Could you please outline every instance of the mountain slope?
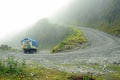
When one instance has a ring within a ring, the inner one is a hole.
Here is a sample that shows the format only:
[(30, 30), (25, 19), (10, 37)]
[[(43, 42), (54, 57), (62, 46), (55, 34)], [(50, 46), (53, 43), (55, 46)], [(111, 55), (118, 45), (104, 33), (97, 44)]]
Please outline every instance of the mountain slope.
[(21, 45), (20, 41), (26, 37), (29, 37), (38, 41), (39, 45), (39, 49), (49, 49), (61, 42), (62, 40), (68, 36), (69, 31), (70, 27), (66, 26), (61, 26), (56, 24), (50, 23), (48, 19), (47, 18), (43, 18), (45, 19), (42, 19), (37, 22), (28, 29), (24, 30), (17, 34), (13, 36), (6, 39), (3, 44), (7, 44), (13, 47), (21, 48), (20, 47), (20, 43)]
[(61, 41), (65, 36), (66, 38), (66, 36), (68, 29), (67, 27), (56, 25), (58, 24), (53, 24), (48, 21), (48, 19), (43, 19), (39, 21), (32, 27), (32, 28), (27, 31), (28, 35), (28, 37), (30, 37), (37, 40), (39, 43), (41, 48), (49, 48), (55, 45)]
[(65, 24), (76, 25), (83, 26), (92, 27), (105, 31), (109, 33), (117, 36), (120, 37), (120, 22), (119, 24), (120, 20), (120, 0), (89, 0), (91, 1), (86, 0), (82, 1), (84, 0), (78, 0), (76, 1), (67, 8), (60, 12), (54, 17), (51, 19), (57, 23), (61, 24)]

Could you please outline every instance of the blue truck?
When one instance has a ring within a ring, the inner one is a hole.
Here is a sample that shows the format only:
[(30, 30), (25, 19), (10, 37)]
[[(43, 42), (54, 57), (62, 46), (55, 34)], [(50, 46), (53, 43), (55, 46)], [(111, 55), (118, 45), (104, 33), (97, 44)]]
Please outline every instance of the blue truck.
[(36, 40), (29, 38), (23, 38), (25, 39), (21, 40), (21, 48), (23, 49), (24, 53), (36, 53), (37, 51), (38, 46), (38, 42)]

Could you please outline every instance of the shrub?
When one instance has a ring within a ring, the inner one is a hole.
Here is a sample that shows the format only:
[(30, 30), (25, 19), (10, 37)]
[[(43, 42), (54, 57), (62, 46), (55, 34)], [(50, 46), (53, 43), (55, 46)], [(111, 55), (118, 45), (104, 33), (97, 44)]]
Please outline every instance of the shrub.
[(4, 44), (0, 46), (0, 49), (3, 50), (10, 50), (11, 48), (11, 47), (5, 44)]
[(62, 41), (58, 44), (52, 48), (51, 52), (54, 53), (59, 52), (64, 50), (71, 49), (74, 47), (76, 47), (81, 44), (86, 42), (86, 40), (84, 36), (83, 37), (83, 32), (79, 31), (81, 30), (76, 27), (69, 27), (69, 29), (67, 33), (67, 37), (63, 39), (65, 40)]
[(24, 73), (25, 64), (25, 60), (22, 60), (24, 61), (20, 63), (16, 60), (15, 60), (13, 56), (10, 56), (6, 59), (8, 60), (4, 60), (0, 59), (0, 74), (8, 73), (9, 75), (9, 73), (12, 74), (10, 73), (20, 74)]

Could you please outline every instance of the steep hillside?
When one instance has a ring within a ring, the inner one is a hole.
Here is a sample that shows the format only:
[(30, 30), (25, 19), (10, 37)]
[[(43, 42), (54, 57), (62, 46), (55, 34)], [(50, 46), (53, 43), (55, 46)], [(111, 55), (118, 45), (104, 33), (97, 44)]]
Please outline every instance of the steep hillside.
[(119, 24), (120, 20), (120, 0), (89, 0), (91, 1), (86, 0), (82, 1), (84, 0), (78, 0), (76, 1), (67, 8), (62, 11), (59, 13), (53, 18), (51, 19), (57, 23), (62, 24), (66, 24), (82, 26), (92, 27), (105, 31), (109, 33), (117, 36), (120, 37), (120, 22)]
[(98, 26), (98, 29), (105, 31), (118, 37), (120, 37), (120, 0), (114, 0), (116, 1), (111, 0), (111, 4), (108, 9), (109, 10), (103, 11), (104, 14), (103, 23), (102, 20), (97, 22), (98, 25), (97, 25), (93, 25), (97, 27)]
[(77, 48), (83, 48), (87, 46), (86, 43), (87, 43), (87, 39), (85, 38), (83, 33), (79, 28), (75, 27), (70, 27), (68, 28), (69, 30), (66, 37), (55, 46), (52, 48), (51, 52), (54, 53), (63, 51)]

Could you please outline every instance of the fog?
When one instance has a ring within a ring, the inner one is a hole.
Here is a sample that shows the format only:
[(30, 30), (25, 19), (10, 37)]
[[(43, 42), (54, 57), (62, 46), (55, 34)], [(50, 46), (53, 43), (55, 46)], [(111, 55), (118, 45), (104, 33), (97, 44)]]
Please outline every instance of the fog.
[(23, 30), (27, 27), (31, 26), (31, 24), (33, 24), (39, 20), (40, 19), (45, 17), (49, 17), (53, 15), (59, 10), (69, 4), (73, 0), (0, 0), (0, 40), (7, 37), (8, 35), (11, 36), (8, 34), (16, 34), (16, 32), (19, 32)]
[(63, 24), (72, 24), (70, 25), (75, 24), (85, 24), (85, 23), (90, 21), (92, 19), (96, 19), (94, 18), (98, 19), (102, 19), (100, 18), (106, 13), (102, 13), (107, 10), (108, 12), (109, 7), (111, 4), (113, 0), (75, 0), (70, 6), (65, 8), (57, 13), (57, 14), (52, 17), (51, 18), (52, 21), (56, 23)]
[[(1, 12), (0, 17), (0, 32), (1, 32), (0, 36), (0, 40), (2, 40), (4, 41), (0, 43), (2, 44), (7, 43), (12, 43), (17, 42), (17, 44), (20, 44), (20, 40), (25, 37), (27, 36), (32, 37), (40, 41), (40, 39), (42, 44), (46, 40), (49, 44), (56, 44), (57, 42), (63, 39), (65, 31), (62, 32), (64, 33), (58, 31), (62, 31), (61, 27), (53, 29), (55, 27), (50, 27), (53, 26), (58, 26), (58, 24), (63, 25), (76, 26), (74, 25), (81, 26), (86, 26), (89, 24), (96, 24), (98, 20), (103, 21), (104, 21), (105, 14), (106, 15), (108, 15), (111, 9), (110, 8), (114, 6), (113, 4), (114, 0), (50, 0), (27, 0), (22, 0), (18, 1), (14, 0), (4, 0), (5, 1), (0, 1), (0, 8)], [(50, 20), (49, 25), (44, 23), (45, 22), (41, 23), (40, 19), (44, 18), (44, 17), (48, 18)], [(56, 38), (56, 39), (55, 43), (52, 42), (54, 42), (53, 40), (54, 35)], [(53, 34), (54, 31), (55, 30), (56, 34)], [(38, 39), (37, 36), (40, 35), (40, 36)], [(51, 34), (52, 35), (50, 37), (49, 34)], [(48, 41), (50, 40), (51, 42), (49, 43)], [(62, 26), (63, 30), (65, 29)], [(43, 34), (44, 36), (41, 35)], [(5, 2), (7, 1), (7, 3)], [(59, 36), (57, 36), (58, 34)], [(38, 26), (35, 26), (36, 25)], [(59, 38), (60, 37), (60, 40)]]
[(68, 27), (63, 26), (55, 24), (53, 24), (46, 18), (42, 18), (44, 19), (41, 19), (38, 21), (33, 25), (28, 28), (24, 29), (25, 30), (20, 31), (20, 33), (15, 34), (12, 36), (7, 37), (3, 42), (2, 40), (2, 44), (6, 44), (12, 47), (16, 48), (20, 48), (21, 44), (21, 40), (22, 40), (26, 37), (27, 37), (37, 40), (39, 44), (39, 48), (42, 49), (48, 49), (59, 43), (61, 41), (67, 36), (68, 28)]

